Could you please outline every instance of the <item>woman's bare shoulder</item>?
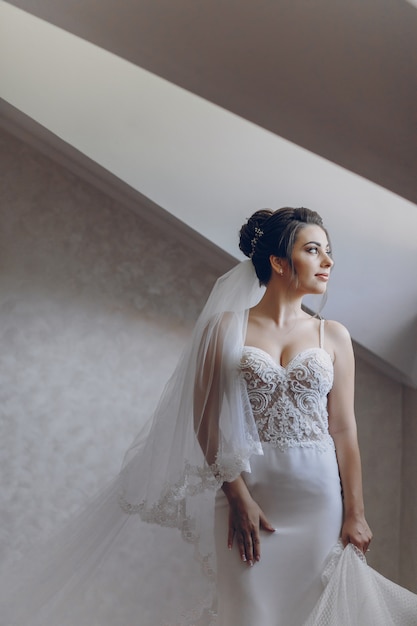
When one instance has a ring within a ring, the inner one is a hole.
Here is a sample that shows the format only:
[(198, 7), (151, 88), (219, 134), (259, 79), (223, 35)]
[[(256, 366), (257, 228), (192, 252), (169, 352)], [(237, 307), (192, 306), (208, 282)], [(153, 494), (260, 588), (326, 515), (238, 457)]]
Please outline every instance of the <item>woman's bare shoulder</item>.
[(343, 340), (350, 339), (350, 334), (347, 328), (341, 323), (337, 321), (333, 320), (325, 320), (324, 324), (325, 324), (326, 335), (333, 338), (337, 340)]
[(341, 323), (337, 321), (333, 320), (325, 320), (325, 341), (330, 344), (335, 354), (340, 351), (348, 350), (350, 353), (352, 350), (352, 343), (350, 334), (347, 328)]

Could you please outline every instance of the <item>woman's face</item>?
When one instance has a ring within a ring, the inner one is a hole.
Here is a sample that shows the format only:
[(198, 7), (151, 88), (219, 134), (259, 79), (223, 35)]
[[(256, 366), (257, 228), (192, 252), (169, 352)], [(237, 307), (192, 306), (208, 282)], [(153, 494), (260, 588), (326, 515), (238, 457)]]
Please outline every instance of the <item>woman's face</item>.
[(302, 294), (323, 294), (326, 290), (333, 262), (330, 256), (330, 246), (325, 232), (320, 226), (314, 225), (308, 225), (299, 229), (293, 248), (292, 259), (296, 277), (297, 290), (301, 290)]

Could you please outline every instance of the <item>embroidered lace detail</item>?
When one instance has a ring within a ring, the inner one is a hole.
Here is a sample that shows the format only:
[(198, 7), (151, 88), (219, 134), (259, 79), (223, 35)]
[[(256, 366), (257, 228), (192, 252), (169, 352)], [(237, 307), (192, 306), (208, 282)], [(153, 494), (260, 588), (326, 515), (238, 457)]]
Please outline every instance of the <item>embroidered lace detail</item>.
[(277, 364), (269, 354), (258, 348), (245, 346), (243, 350), (241, 362), (241, 371), (247, 387), (247, 391), (261, 442), (270, 444), (283, 450), (293, 447), (313, 447), (324, 450), (335, 446), (328, 430), (327, 396), (333, 384), (333, 366), (329, 355), (323, 348), (311, 348), (300, 353), (285, 367)]
[[(247, 450), (241, 454), (237, 453), (233, 458), (223, 459), (222, 463), (217, 462), (209, 466), (201, 467), (192, 465), (186, 461), (181, 479), (174, 484), (167, 484), (160, 498), (156, 503), (150, 504), (145, 500), (139, 503), (131, 503), (125, 489), (122, 489), (119, 495), (119, 505), (126, 514), (138, 514), (144, 522), (155, 523), (161, 526), (178, 528), (187, 542), (196, 543), (199, 538), (195, 531), (195, 527), (191, 516), (187, 516), (186, 505), (187, 498), (208, 490), (212, 492), (213, 496), (225, 481), (232, 481), (244, 470), (248, 469), (249, 454)], [(211, 577), (212, 571), (205, 571)], [(253, 442), (254, 447), (260, 443)]]

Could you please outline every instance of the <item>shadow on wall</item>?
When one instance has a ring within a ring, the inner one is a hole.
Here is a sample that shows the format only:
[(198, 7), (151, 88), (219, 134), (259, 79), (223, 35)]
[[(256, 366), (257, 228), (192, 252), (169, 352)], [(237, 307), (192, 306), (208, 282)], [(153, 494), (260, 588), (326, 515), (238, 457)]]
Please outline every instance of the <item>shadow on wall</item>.
[[(391, 343), (387, 345), (387, 354), (392, 355), (396, 358), (397, 353), (398, 355), (408, 354), (410, 358), (407, 369), (410, 373), (410, 384), (417, 379), (417, 315), (413, 315), (408, 322), (402, 329), (400, 334), (395, 337), (392, 337)], [(410, 346), (412, 346), (413, 350), (410, 350)], [(417, 310), (417, 302), (415, 307)]]

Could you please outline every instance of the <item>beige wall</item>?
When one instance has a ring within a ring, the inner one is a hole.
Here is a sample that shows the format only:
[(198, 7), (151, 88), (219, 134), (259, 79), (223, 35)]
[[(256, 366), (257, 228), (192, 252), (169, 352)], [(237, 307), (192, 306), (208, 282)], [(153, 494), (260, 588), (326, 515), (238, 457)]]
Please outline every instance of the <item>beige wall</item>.
[[(1, 491), (0, 496), (0, 555), (5, 563), (27, 545), (47, 535), (59, 521), (69, 516), (120, 466), (123, 452), (154, 405), (217, 274), (218, 261), (207, 262), (170, 229), (156, 227), (24, 143), (0, 131), (0, 335), (1, 339), (0, 428)], [(364, 483), (369, 519), (375, 534), (369, 561), (382, 573), (398, 581), (400, 574), (400, 545), (402, 549), (401, 581), (411, 586), (416, 577), (416, 552), (411, 555), (409, 545), (416, 545), (415, 428), (415, 396), (359, 359), (357, 367), (357, 412), (364, 470)], [(404, 463), (401, 467), (403, 394), (406, 399), (404, 417)], [(401, 470), (404, 475), (401, 514)]]
[(410, 587), (413, 591), (417, 592), (417, 390), (405, 388), (403, 397), (404, 401), (403, 440), (403, 446), (402, 469), (403, 473), (402, 490), (401, 542), (400, 579), (403, 584)]
[(369, 563), (386, 576), (398, 582), (399, 578), (400, 516), (401, 496), (401, 456), (402, 434), (401, 428), (402, 396), (402, 388), (400, 384), (388, 378), (357, 358), (356, 371), (356, 412), (363, 467), (363, 477), (367, 519), (374, 534), (371, 550), (367, 557)]
[(125, 450), (153, 408), (217, 275), (195, 252), (172, 235), (172, 229), (162, 231), (8, 134), (0, 131), (0, 374), (0, 481), (0, 562), (6, 562), (15, 552), (45, 536), (120, 468)]

